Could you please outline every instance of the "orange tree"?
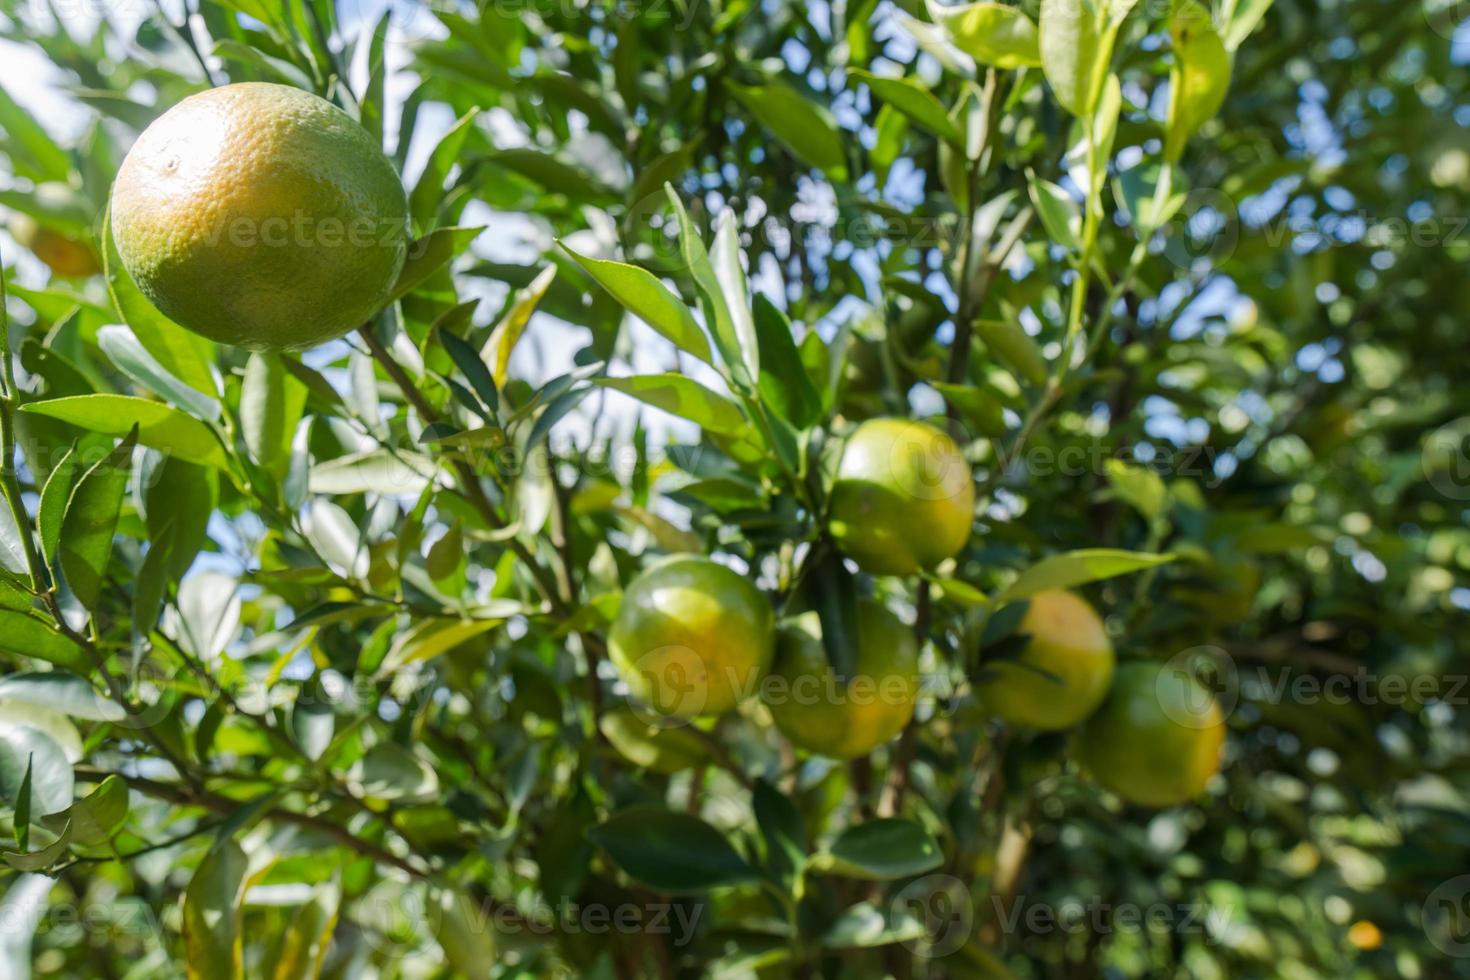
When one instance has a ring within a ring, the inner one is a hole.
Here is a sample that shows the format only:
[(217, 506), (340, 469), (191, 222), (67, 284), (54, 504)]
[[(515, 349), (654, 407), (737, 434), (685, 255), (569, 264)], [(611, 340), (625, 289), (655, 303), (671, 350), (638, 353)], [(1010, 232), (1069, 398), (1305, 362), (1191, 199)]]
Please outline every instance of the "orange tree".
[(1453, 371), (1463, 348), (1466, 71), (1450, 48), (1458, 11), (1356, 0), (1319, 9), (1288, 2), (758, 3), (335, 5), (327, 0), (231, 0), (100, 20), (10, 3), (0, 8), (8, 50), (46, 59), (61, 84), (44, 90), (18, 58), (0, 70), (0, 204), (10, 211), (0, 397), (0, 798), (7, 975), (634, 977), (1466, 976), (1464, 675), (1468, 400)]

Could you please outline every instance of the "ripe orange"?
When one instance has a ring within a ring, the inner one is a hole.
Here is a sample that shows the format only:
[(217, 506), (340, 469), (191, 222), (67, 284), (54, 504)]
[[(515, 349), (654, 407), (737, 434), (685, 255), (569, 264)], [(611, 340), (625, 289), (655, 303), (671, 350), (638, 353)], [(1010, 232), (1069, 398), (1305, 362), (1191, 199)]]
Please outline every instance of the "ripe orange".
[(1130, 663), (1119, 667), (1110, 696), (1074, 737), (1073, 754), (1099, 784), (1132, 803), (1155, 807), (1174, 806), (1198, 795), (1218, 770), (1225, 733), (1223, 713), (1212, 695), (1192, 676), (1156, 663)]
[(627, 587), (609, 637), (609, 655), (634, 696), (658, 714), (679, 718), (721, 714), (733, 708), (743, 697), (754, 692), (770, 667), (774, 646), (774, 614), (768, 601), (754, 585), (731, 569), (704, 557), (673, 557), (646, 570)]
[(856, 661), (854, 675), (842, 680), (833, 673), (822, 642), (820, 620), (815, 612), (804, 613), (779, 630), (776, 657), (771, 674), (762, 686), (762, 694), (778, 729), (797, 747), (832, 758), (849, 759), (864, 756), (899, 733), (911, 720), (919, 692), (918, 645), (911, 629), (877, 602), (863, 602), (858, 605)]
[(1048, 731), (1069, 728), (1085, 720), (1102, 703), (1114, 675), (1115, 655), (1102, 620), (1086, 601), (1068, 591), (1050, 590), (1033, 595), (1016, 631), (1030, 638), (1015, 660), (1000, 659), (986, 665), (979, 689), (981, 698), (993, 714), (1014, 725)]
[(953, 440), (945, 432), (924, 423), (898, 419), (877, 419), (862, 423), (845, 444), (830, 498), (829, 529), (841, 549), (868, 573), (906, 576), (957, 554), (970, 537), (974, 503), (971, 469)]
[(372, 138), (344, 112), (310, 92), (268, 83), (241, 83), (201, 92), (179, 103), (145, 129), (122, 164), (111, 196), (111, 229), (125, 268), (158, 308), (183, 326), (219, 342), (255, 349), (302, 349), (332, 338), (362, 324), (384, 304), (406, 257), (409, 207), (398, 174)]
[(9, 230), (16, 242), (30, 251), (57, 275), (69, 278), (83, 278), (101, 271), (96, 254), (88, 244), (39, 224), (29, 215), (17, 214), (10, 221)]

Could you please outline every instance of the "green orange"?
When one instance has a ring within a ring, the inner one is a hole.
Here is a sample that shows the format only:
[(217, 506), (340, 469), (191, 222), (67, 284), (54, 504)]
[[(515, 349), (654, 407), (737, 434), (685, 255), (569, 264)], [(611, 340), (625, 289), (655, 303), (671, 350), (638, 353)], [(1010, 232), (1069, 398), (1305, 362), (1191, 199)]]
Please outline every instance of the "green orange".
[(919, 649), (913, 631), (877, 602), (861, 602), (858, 607), (854, 673), (841, 679), (832, 670), (822, 641), (821, 626), (816, 613), (806, 613), (783, 625), (778, 634), (776, 658), (770, 675), (762, 686), (762, 695), (779, 730), (797, 747), (828, 757), (846, 759), (861, 757), (896, 736), (911, 720), (920, 690), (918, 666)]
[(1104, 700), (1114, 675), (1115, 654), (1101, 618), (1085, 600), (1065, 590), (1049, 590), (1030, 596), (1028, 607), (1015, 631), (1028, 637), (1015, 659), (999, 659), (986, 664), (978, 691), (991, 713), (1016, 726), (1048, 731), (1070, 728), (1088, 718)]
[(1219, 768), (1225, 733), (1223, 713), (1211, 693), (1191, 675), (1156, 663), (1130, 663), (1119, 668), (1109, 697), (1074, 737), (1073, 753), (1086, 771), (1101, 785), (1129, 802), (1154, 808), (1183, 803), (1199, 795)]
[(162, 312), (189, 329), (220, 342), (255, 349), (301, 349), (338, 336), (366, 321), (384, 305), (405, 260), (409, 236), (408, 206), (400, 178), (373, 138), (347, 114), (316, 95), (286, 86), (263, 83), (241, 83), (201, 92), (178, 103), (144, 130), (122, 164), (112, 191), (110, 226), (124, 266), (140, 288)]
[(830, 497), (829, 530), (843, 552), (872, 574), (905, 575), (933, 566), (960, 552), (970, 537), (975, 502), (971, 469), (955, 442), (943, 431), (924, 423), (900, 419), (875, 419), (860, 424), (845, 444)]
[(627, 587), (609, 636), (609, 654), (634, 697), (658, 714), (678, 718), (721, 714), (734, 708), (744, 697), (755, 692), (771, 664), (774, 648), (774, 616), (770, 603), (750, 581), (728, 567), (702, 557), (676, 557), (648, 568)]

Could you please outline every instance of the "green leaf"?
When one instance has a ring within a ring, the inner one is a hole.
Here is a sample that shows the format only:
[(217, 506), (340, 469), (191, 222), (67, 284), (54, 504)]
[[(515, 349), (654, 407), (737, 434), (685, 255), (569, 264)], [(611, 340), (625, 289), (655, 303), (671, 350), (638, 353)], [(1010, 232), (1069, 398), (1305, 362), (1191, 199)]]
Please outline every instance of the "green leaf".
[(679, 239), (681, 256), (698, 292), (708, 326), (734, 384), (744, 388), (754, 382), (746, 367), (746, 361), (739, 342), (740, 333), (727, 302), (723, 287), (708, 253), (680, 198), (671, 186), (666, 185), (665, 190), (679, 224)]
[(1231, 12), (1225, 26), (1224, 43), (1227, 50), (1233, 53), (1256, 28), (1272, 6), (1273, 0), (1242, 0), (1238, 3), (1226, 5)]
[(555, 265), (548, 265), (528, 286), (518, 292), (503, 317), (494, 329), (481, 352), (482, 357), (490, 366), (492, 376), (497, 386), (504, 386), (508, 378), (509, 360), (515, 346), (523, 335), (532, 315), (554, 280), (557, 271)]
[(132, 432), (108, 455), (83, 475), (71, 495), (63, 520), (58, 552), (60, 566), (72, 591), (83, 606), (93, 610), (101, 594), (123, 497), (126, 492), (136, 434)]
[(993, 439), (1003, 436), (1008, 432), (1001, 402), (986, 389), (972, 385), (931, 382), (932, 386), (957, 410), (972, 429), (980, 434)]
[(915, 821), (904, 819), (875, 819), (853, 826), (843, 831), (830, 847), (812, 858), (811, 865), (817, 870), (867, 880), (888, 880), (918, 875), (934, 869), (942, 863), (943, 855), (937, 843), (925, 828)]
[(309, 488), (312, 493), (331, 495), (348, 495), (361, 493), (404, 494), (419, 494), (438, 474), (437, 466), (429, 458), (417, 453), (387, 449), (375, 449), (338, 457), (313, 466), (310, 472)]
[(449, 227), (438, 229), (410, 243), (405, 263), (391, 292), (385, 306), (403, 297), (462, 252), (484, 229), (476, 227)]
[(808, 845), (805, 824), (796, 805), (767, 780), (759, 779), (752, 790), (752, 809), (766, 846), (767, 862), (783, 880), (789, 879), (805, 861)]
[(950, 7), (928, 0), (927, 6), (931, 18), (944, 29), (956, 47), (980, 63), (1003, 69), (1014, 69), (1022, 67), (1040, 67), (1042, 63), (1036, 24), (1019, 8), (999, 3), (982, 2)]
[(203, 858), (185, 890), (182, 915), (188, 980), (243, 980), (244, 974), (241, 928), (242, 906), (248, 863), (245, 852), (231, 839), (220, 840)]
[(341, 887), (336, 881), (319, 883), (313, 888), (311, 899), (292, 916), (271, 976), (273, 980), (316, 980), (321, 974), (338, 917), (341, 898)]
[(530, 179), (548, 191), (577, 199), (606, 199), (611, 196), (607, 188), (581, 167), (572, 165), (544, 151), (529, 146), (500, 150), (482, 157), (488, 162)]
[(864, 902), (844, 910), (820, 939), (823, 949), (842, 950), (873, 948), (898, 943), (908, 943), (923, 939), (930, 933), (927, 924), (898, 902), (891, 903), (886, 914), (871, 903)]
[(499, 411), (500, 400), (498, 386), (488, 367), (478, 352), (460, 337), (446, 329), (441, 328), (436, 334), (440, 342), (460, 372), (470, 384), (482, 404), (492, 415)]
[(704, 333), (686, 304), (649, 272), (639, 267), (613, 261), (586, 257), (559, 243), (565, 252), (625, 308), (679, 348), (706, 363), (713, 363), (713, 356)]
[(21, 405), (21, 412), (60, 420), (83, 429), (114, 436), (125, 435), (136, 426), (138, 431), (137, 441), (168, 455), (175, 455), (187, 461), (223, 468), (226, 464), (224, 450), (214, 432), (203, 423), (176, 409), (162, 403), (129, 396), (110, 394), (91, 394), (53, 399)]
[(494, 921), (471, 897), (446, 887), (432, 890), (429, 900), (433, 903), (435, 913), (432, 917), (434, 936), (444, 954), (446, 962), (458, 974), (472, 980), (490, 980), (496, 959)]
[(1039, 385), (1045, 382), (1048, 374), (1046, 362), (1034, 339), (1027, 334), (1018, 322), (1011, 320), (981, 320), (976, 322), (975, 329), (992, 353), (1019, 378), (1033, 385)]
[(1164, 154), (1165, 160), (1170, 163), (1178, 162), (1189, 138), (1217, 113), (1223, 104), (1231, 81), (1232, 60), (1213, 24), (1209, 10), (1194, 0), (1179, 0), (1168, 23), (1175, 59), (1170, 72), (1170, 97)]
[(41, 821), (43, 825), (67, 839), (85, 847), (99, 846), (114, 837), (127, 816), (129, 808), (129, 794), (126, 782), (119, 776), (109, 775), (87, 796), (71, 805), (68, 810), (43, 817)]
[(376, 800), (424, 801), (437, 798), (439, 791), (439, 781), (435, 770), (414, 752), (394, 742), (376, 742), (353, 767), (347, 777), (357, 795)]
[(598, 722), (599, 730), (618, 753), (638, 767), (662, 774), (676, 773), (709, 762), (709, 754), (706, 745), (696, 736), (682, 728), (666, 728), (651, 724), (626, 706), (603, 712)]
[(0, 803), (13, 808), (18, 806), (23, 788), (29, 787), (31, 814), (38, 816), (60, 812), (70, 807), (73, 801), (74, 780), (72, 766), (63, 749), (50, 735), (35, 726), (0, 722)]
[(206, 543), (208, 522), (218, 502), (218, 489), (215, 471), (169, 456), (153, 470), (144, 495), (148, 533), (154, 548), (163, 550), (166, 556), (166, 572), (174, 580), (182, 577)]
[(726, 209), (721, 215), (709, 255), (716, 283), (728, 316), (715, 318), (716, 340), (727, 363), (741, 365), (747, 378), (756, 379), (760, 372), (759, 342), (750, 307), (749, 293), (733, 211)]
[(1052, 241), (1074, 255), (1081, 252), (1080, 236), (1082, 227), (1082, 215), (1079, 206), (1065, 190), (1056, 184), (1031, 174), (1028, 187), (1029, 194), (1043, 225)]
[(0, 679), (0, 702), (22, 703), (50, 709), (67, 716), (97, 721), (117, 721), (126, 717), (126, 711), (119, 705), (97, 692), (83, 676), (63, 670), (12, 673)]
[(187, 330), (164, 315), (141, 293), (123, 265), (111, 233), (110, 212), (104, 218), (104, 273), (113, 303), (124, 322), (130, 327), (135, 338), (165, 372), (210, 400), (216, 399), (219, 388), (211, 368), (215, 347), (212, 343)]
[[(806, 589), (818, 622), (817, 627), (829, 663), (835, 676), (841, 678), (851, 677), (857, 670), (856, 652), (858, 647), (857, 583), (836, 550), (828, 549), (814, 566), (807, 580)], [(804, 629), (811, 623), (798, 621)]]
[(14, 830), (18, 850), (23, 853), (29, 849), (29, 836), (32, 817), (31, 812), (32, 794), (31, 785), (32, 779), (33, 757), (27, 756), (25, 773), (18, 792), (14, 812)]
[(744, 884), (755, 880), (755, 874), (725, 837), (712, 826), (691, 815), (671, 811), (655, 804), (620, 810), (603, 823), (587, 830), (587, 838), (603, 849), (616, 864), (631, 877), (656, 890), (676, 894), (698, 893), (714, 888)]
[(1149, 554), (1106, 548), (1079, 550), (1046, 558), (1022, 573), (1013, 584), (1002, 593), (997, 601), (1012, 601), (1029, 597), (1039, 592), (1054, 589), (1065, 589), (1162, 565), (1174, 561), (1174, 554)]
[(51, 562), (58, 546), (67, 504), (70, 498), (77, 460), (75, 443), (58, 462), (49, 475), (43, 487), (37, 513), (37, 528), (44, 562)]
[(473, 130), (473, 124), (480, 111), (477, 105), (460, 117), (442, 138), (430, 155), (421, 174), (410, 195), (410, 213), (416, 227), (422, 231), (430, 230), (444, 195), (444, 184), (451, 170), (458, 160), (466, 139)]
[(672, 414), (696, 423), (709, 432), (737, 437), (748, 429), (745, 418), (736, 404), (690, 378), (677, 374), (661, 374), (615, 378), (594, 378), (593, 384), (615, 389)]
[(1095, 0), (1104, 7), (1095, 10), (1092, 0), (1042, 0), (1039, 27), (1039, 47), (1043, 71), (1061, 105), (1078, 118), (1091, 118), (1108, 72), (1119, 27), (1130, 3), (1107, 6), (1109, 0)]
[(241, 434), (252, 459), (268, 472), (281, 479), (290, 465), (292, 437), (305, 409), (308, 392), (306, 385), (288, 372), (280, 356), (257, 352), (251, 354), (246, 364), (240, 396), (239, 411)]
[(5, 135), (3, 146), (16, 172), (37, 182), (48, 181), (66, 181), (74, 168), (66, 154), (51, 138), (43, 127), (4, 89), (0, 87), (0, 129)]
[(964, 143), (963, 135), (952, 120), (943, 104), (923, 84), (908, 78), (879, 76), (865, 70), (849, 69), (849, 76), (865, 83), (879, 99), (891, 105), (915, 123), (954, 146), (962, 148)]
[(944, 597), (960, 604), (979, 608), (989, 604), (989, 599), (981, 590), (970, 584), (957, 579), (940, 577), (933, 577), (928, 580), (938, 588)]
[(1128, 463), (1122, 460), (1112, 459), (1105, 462), (1106, 475), (1115, 494), (1137, 510), (1147, 519), (1152, 520), (1161, 515), (1168, 504), (1168, 490), (1162, 478), (1153, 469)]
[(500, 625), (501, 620), (497, 618), (466, 620), (443, 618), (427, 618), (419, 621), (395, 640), (379, 670), (379, 674), (386, 674), (408, 665), (433, 659)]
[(808, 428), (820, 420), (823, 409), (821, 397), (802, 361), (791, 324), (785, 313), (763, 294), (756, 294), (753, 305), (754, 319), (760, 350), (758, 386), (762, 401), (799, 429)]
[(88, 670), (93, 664), (85, 649), (67, 637), (57, 632), (48, 624), (28, 612), (0, 608), (0, 652), (32, 657), (72, 670)]
[(98, 332), (97, 338), (99, 345), (116, 366), (135, 382), (151, 392), (196, 416), (209, 421), (216, 421), (221, 413), (218, 401), (197, 391), (169, 373), (142, 345), (128, 327), (114, 324), (102, 327)]
[(831, 179), (841, 181), (847, 179), (846, 157), (842, 139), (835, 121), (826, 109), (814, 103), (786, 84), (774, 81), (758, 86), (744, 86), (726, 81), (726, 88), (751, 114), (799, 159), (809, 165), (825, 171)]
[(314, 761), (320, 759), (330, 744), (335, 730), (335, 716), (329, 706), (315, 700), (305, 702), (298, 700), (291, 709), (291, 727), (293, 738), (306, 757)]

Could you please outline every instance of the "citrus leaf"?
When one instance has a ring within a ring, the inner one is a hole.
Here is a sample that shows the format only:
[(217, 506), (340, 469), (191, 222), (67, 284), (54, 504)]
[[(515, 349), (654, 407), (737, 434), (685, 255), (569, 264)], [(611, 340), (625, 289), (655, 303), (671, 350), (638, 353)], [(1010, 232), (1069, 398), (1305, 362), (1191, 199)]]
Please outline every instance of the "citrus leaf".
[(49, 563), (53, 558), (59, 542), (67, 504), (70, 498), (77, 461), (75, 443), (58, 462), (49, 475), (43, 487), (37, 513), (37, 529), (41, 545), (43, 560)]
[(636, 266), (583, 256), (562, 244), (563, 250), (624, 307), (682, 350), (707, 363), (713, 363), (713, 356), (703, 331), (686, 304), (649, 272)]
[(840, 181), (847, 178), (845, 150), (835, 121), (824, 107), (820, 107), (783, 82), (772, 82), (757, 86), (745, 86), (727, 82), (726, 88), (750, 113), (800, 160), (827, 173), (832, 179)]
[(740, 363), (747, 378), (759, 378), (760, 364), (758, 337), (749, 304), (749, 293), (733, 211), (726, 209), (721, 214), (709, 255), (714, 278), (728, 315), (716, 319), (717, 341), (727, 363)]
[(438, 229), (410, 243), (406, 260), (384, 306), (389, 305), (411, 291), (464, 250), (483, 229), (475, 227), (449, 227)]
[(747, 428), (745, 419), (737, 405), (696, 381), (679, 374), (662, 374), (615, 378), (595, 378), (592, 383), (620, 391), (648, 404), (695, 423), (711, 433), (734, 436), (742, 434)]
[(799, 429), (805, 429), (819, 421), (822, 413), (822, 399), (801, 359), (790, 320), (764, 293), (754, 296), (753, 311), (760, 351), (758, 386), (762, 401)]
[(183, 931), (187, 953), (186, 967), (188, 980), (242, 980), (244, 974), (241, 930), (242, 906), (248, 862), (245, 852), (232, 839), (222, 839), (203, 858), (185, 890), (183, 905)]
[(1014, 583), (1002, 593), (998, 601), (1012, 601), (1032, 596), (1039, 592), (1054, 589), (1065, 589), (1169, 563), (1176, 557), (1171, 554), (1148, 554), (1115, 549), (1084, 549), (1046, 558), (1022, 573)]
[(849, 71), (849, 76), (858, 79), (868, 86), (879, 99), (891, 105), (915, 123), (954, 146), (963, 147), (963, 137), (941, 102), (919, 82), (906, 78), (894, 78), (879, 76), (867, 71), (854, 69)]
[(523, 334), (535, 309), (545, 295), (556, 275), (556, 265), (549, 265), (527, 286), (518, 292), (503, 317), (494, 329), (481, 352), (481, 356), (490, 366), (492, 376), (497, 386), (504, 386), (508, 378), (509, 361), (513, 351)]
[(1003, 69), (1042, 66), (1037, 25), (1019, 8), (999, 3), (982, 2), (950, 7), (928, 0), (928, 11), (935, 23), (942, 26), (956, 47), (981, 63)]
[(29, 789), (31, 813), (37, 816), (60, 812), (70, 807), (73, 801), (74, 780), (72, 766), (63, 749), (50, 735), (33, 726), (0, 722), (0, 801), (13, 809), (18, 805), (23, 787)]
[(1214, 27), (1209, 10), (1193, 0), (1180, 0), (1168, 22), (1175, 60), (1170, 72), (1170, 98), (1164, 155), (1168, 163), (1178, 162), (1189, 138), (1217, 113), (1223, 104), (1231, 81), (1232, 63), (1224, 43)]
[(72, 670), (85, 670), (93, 666), (85, 649), (28, 612), (0, 608), (0, 652), (23, 655), (48, 662)]
[(925, 828), (914, 820), (898, 819), (877, 819), (849, 827), (824, 851), (814, 856), (810, 864), (817, 870), (866, 880), (889, 880), (917, 875), (934, 869), (942, 863), (943, 855), (937, 843)]
[(440, 140), (430, 155), (421, 174), (410, 195), (410, 213), (416, 227), (424, 231), (433, 228), (433, 220), (444, 196), (444, 184), (451, 170), (457, 161), (466, 139), (472, 131), (473, 124), (480, 111), (479, 107), (474, 107), (459, 118)]
[(755, 880), (755, 873), (723, 835), (713, 827), (696, 817), (647, 804), (619, 811), (603, 823), (586, 831), (587, 838), (605, 851), (618, 866), (633, 878), (657, 890), (677, 894), (698, 893), (713, 888), (744, 884)]
[(71, 494), (63, 520), (58, 550), (59, 563), (69, 586), (83, 606), (92, 609), (100, 596), (124, 494), (127, 488), (132, 452), (137, 438), (134, 430), (113, 451), (84, 474)]
[(308, 393), (307, 386), (289, 372), (278, 355), (257, 352), (252, 353), (246, 364), (240, 395), (239, 412), (242, 435), (247, 449), (257, 463), (278, 478), (283, 476), (290, 462), (291, 441), (296, 427), (304, 411)]
[(48, 708), (71, 717), (97, 721), (118, 721), (126, 716), (125, 710), (119, 705), (97, 692), (83, 676), (63, 670), (12, 673), (0, 679), (0, 702), (17, 702)]
[(22, 412), (56, 419), (84, 429), (115, 436), (126, 435), (135, 425), (138, 429), (137, 441), (144, 445), (195, 463), (224, 468), (227, 460), (219, 440), (207, 425), (163, 403), (130, 396), (111, 394), (92, 394), (59, 398), (25, 404), (20, 407)]

